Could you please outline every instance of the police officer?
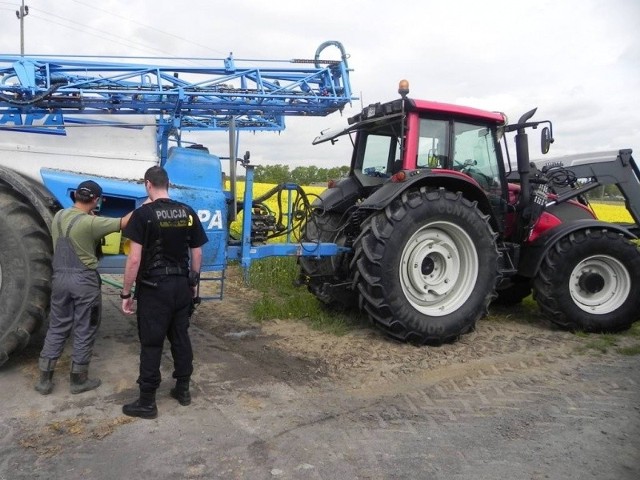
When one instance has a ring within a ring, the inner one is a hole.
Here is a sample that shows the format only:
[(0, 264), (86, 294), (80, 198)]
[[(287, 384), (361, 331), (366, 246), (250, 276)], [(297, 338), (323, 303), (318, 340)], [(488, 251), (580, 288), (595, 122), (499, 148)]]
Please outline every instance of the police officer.
[(34, 388), (43, 395), (51, 393), (53, 386), (52, 378), (56, 364), (63, 351), (66, 340), (73, 329), (73, 347), (70, 380), (71, 393), (76, 394), (97, 388), (102, 382), (98, 379), (88, 379), (88, 370), (94, 344), (101, 317), (101, 279), (97, 271), (99, 243), (105, 235), (118, 231), (126, 226), (131, 213), (122, 218), (107, 218), (94, 215), (102, 201), (102, 188), (96, 182), (89, 180), (80, 183), (74, 193), (74, 205), (55, 214), (52, 223), (52, 236), (54, 244), (51, 306), (48, 329), (39, 360), (40, 379)]
[(144, 183), (150, 200), (136, 210), (123, 234), (131, 241), (130, 250), (126, 264), (121, 295), (123, 313), (134, 314), (132, 290), (134, 283), (136, 287), (138, 333), (141, 345), (139, 374), (138, 381), (140, 393), (138, 400), (123, 406), (123, 413), (129, 416), (152, 419), (157, 417), (155, 393), (161, 381), (160, 366), (164, 340), (169, 338), (174, 365), (173, 377), (177, 380), (170, 394), (182, 405), (189, 405), (191, 401), (189, 385), (193, 367), (193, 354), (188, 331), (190, 310), (196, 295), (202, 258), (202, 247), (207, 241), (206, 234), (197, 215), (190, 206), (170, 199), (168, 193), (169, 181), (166, 169), (155, 165), (145, 172)]

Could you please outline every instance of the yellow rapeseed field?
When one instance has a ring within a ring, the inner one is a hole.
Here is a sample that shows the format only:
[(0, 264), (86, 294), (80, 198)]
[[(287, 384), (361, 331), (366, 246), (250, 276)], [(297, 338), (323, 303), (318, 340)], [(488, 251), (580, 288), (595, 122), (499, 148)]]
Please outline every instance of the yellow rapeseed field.
[(591, 202), (591, 206), (599, 220), (618, 223), (634, 223), (633, 219), (624, 205), (620, 203), (616, 204), (600, 203)]

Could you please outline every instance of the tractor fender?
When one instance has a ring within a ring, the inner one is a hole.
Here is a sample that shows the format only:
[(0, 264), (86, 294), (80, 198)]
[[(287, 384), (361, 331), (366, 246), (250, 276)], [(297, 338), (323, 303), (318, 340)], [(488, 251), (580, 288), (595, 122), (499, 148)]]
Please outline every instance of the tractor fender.
[(60, 208), (53, 196), (44, 186), (10, 169), (0, 166), (0, 182), (9, 186), (23, 196), (36, 211), (50, 232), (51, 224), (55, 211)]
[(442, 188), (449, 191), (462, 193), (464, 197), (471, 201), (476, 201), (480, 210), (486, 214), (491, 214), (491, 207), (489, 200), (484, 192), (476, 181), (464, 174), (453, 171), (442, 172), (442, 171), (425, 170), (407, 171), (407, 180), (400, 182), (388, 181), (360, 204), (358, 208), (376, 211), (384, 209), (395, 199), (410, 189), (417, 189), (424, 187), (437, 189)]
[(312, 203), (312, 207), (317, 210), (326, 211), (338, 212), (342, 213), (355, 204), (358, 198), (362, 197), (362, 187), (355, 177), (350, 176), (339, 180), (334, 187), (325, 189)]
[(577, 231), (597, 228), (617, 232), (630, 239), (638, 238), (630, 231), (622, 226), (594, 219), (580, 219), (563, 223), (554, 228), (548, 230), (541, 235), (532, 243), (523, 246), (520, 257), (521, 259), (518, 269), (518, 274), (528, 278), (533, 278), (537, 273), (544, 258), (551, 248), (561, 239), (572, 233)]

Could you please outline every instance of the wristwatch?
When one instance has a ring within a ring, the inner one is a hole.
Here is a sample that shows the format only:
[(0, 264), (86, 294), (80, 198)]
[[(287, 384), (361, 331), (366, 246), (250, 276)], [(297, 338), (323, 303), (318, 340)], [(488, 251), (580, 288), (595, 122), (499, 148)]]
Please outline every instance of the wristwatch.
[(130, 292), (126, 294), (121, 291), (120, 294), (119, 293), (121, 299), (127, 299), (131, 298), (132, 295), (131, 292)]

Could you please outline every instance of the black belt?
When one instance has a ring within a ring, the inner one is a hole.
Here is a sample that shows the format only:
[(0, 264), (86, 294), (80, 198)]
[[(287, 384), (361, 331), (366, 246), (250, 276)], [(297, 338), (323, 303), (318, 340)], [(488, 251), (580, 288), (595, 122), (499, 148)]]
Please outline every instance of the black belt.
[(189, 270), (179, 267), (157, 267), (149, 270), (145, 276), (145, 277), (154, 276), (183, 276), (187, 277), (189, 274)]

